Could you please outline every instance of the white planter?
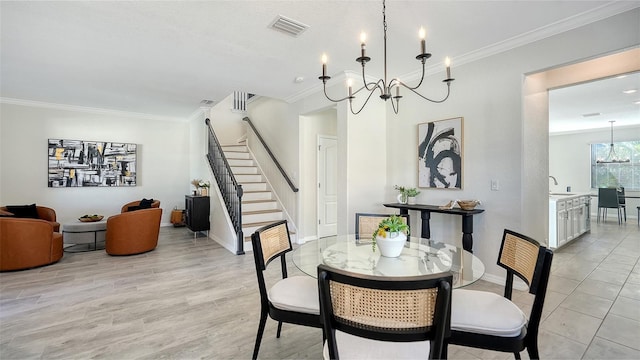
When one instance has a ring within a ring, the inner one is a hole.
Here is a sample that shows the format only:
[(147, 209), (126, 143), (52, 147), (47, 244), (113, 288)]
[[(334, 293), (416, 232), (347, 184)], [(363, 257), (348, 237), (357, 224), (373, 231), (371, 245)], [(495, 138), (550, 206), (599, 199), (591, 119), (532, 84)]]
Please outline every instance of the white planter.
[(408, 204), (411, 205), (415, 205), (416, 203), (416, 198), (414, 197), (408, 197)]
[(387, 257), (398, 257), (401, 253), (407, 239), (407, 235), (402, 232), (395, 232), (393, 233), (389, 233), (387, 237), (376, 236), (376, 244), (379, 249), (382, 256)]

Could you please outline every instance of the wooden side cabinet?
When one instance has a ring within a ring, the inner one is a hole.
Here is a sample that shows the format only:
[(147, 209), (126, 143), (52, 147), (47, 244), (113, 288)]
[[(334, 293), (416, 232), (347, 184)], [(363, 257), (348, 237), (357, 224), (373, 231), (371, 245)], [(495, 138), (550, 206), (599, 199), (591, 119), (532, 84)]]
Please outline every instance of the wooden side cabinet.
[(192, 232), (204, 231), (208, 231), (210, 228), (209, 213), (210, 215), (210, 198), (207, 196), (199, 196), (185, 195), (185, 217), (186, 225)]

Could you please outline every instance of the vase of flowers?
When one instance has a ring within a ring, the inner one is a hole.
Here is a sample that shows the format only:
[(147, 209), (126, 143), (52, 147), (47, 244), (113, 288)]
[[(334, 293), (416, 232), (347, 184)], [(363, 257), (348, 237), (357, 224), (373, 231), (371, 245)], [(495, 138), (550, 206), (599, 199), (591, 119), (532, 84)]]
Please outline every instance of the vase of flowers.
[(384, 219), (379, 223), (378, 228), (372, 235), (372, 239), (373, 251), (375, 251), (377, 245), (379, 247), (381, 255), (385, 257), (398, 257), (401, 253), (409, 234), (409, 226), (405, 222), (404, 218), (396, 215), (393, 215)]
[(200, 179), (194, 179), (190, 182), (195, 188), (197, 190), (194, 190), (194, 195), (204, 196), (208, 196), (209, 191), (210, 183), (209, 181), (204, 181)]
[(398, 203), (402, 204), (406, 204), (408, 199), (407, 200), (407, 195), (405, 187), (404, 187), (396, 185), (395, 184), (394, 189), (399, 191), (397, 198)]

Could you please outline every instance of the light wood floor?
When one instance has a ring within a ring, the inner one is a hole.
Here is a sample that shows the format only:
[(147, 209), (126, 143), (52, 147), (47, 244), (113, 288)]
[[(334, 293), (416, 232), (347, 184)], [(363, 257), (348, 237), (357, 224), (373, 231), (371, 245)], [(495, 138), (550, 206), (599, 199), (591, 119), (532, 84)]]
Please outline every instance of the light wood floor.
[[(150, 253), (126, 257), (110, 257), (103, 251), (68, 254), (57, 264), (36, 269), (0, 274), (0, 359), (196, 359), (246, 359), (251, 357), (258, 322), (259, 298), (252, 253), (242, 256), (233, 255), (211, 240), (201, 237), (196, 240), (185, 228), (162, 228), (159, 247)], [(567, 283), (562, 276), (555, 277), (549, 306), (545, 308), (547, 322), (559, 308), (563, 310), (559, 325), (552, 323), (541, 331), (541, 355), (545, 358), (596, 358), (606, 355), (622, 358), (640, 354), (637, 347), (593, 332), (587, 340), (573, 339), (560, 324), (572, 307), (562, 308), (562, 304), (588, 279), (586, 274), (583, 279)], [(321, 359), (321, 330), (285, 324), (280, 340), (275, 338), (276, 323), (269, 318), (259, 355), (263, 359)], [(563, 265), (556, 262), (570, 259), (604, 238), (609, 245), (599, 264), (625, 244), (623, 257), (626, 262), (636, 261), (628, 269), (628, 278), (635, 281), (640, 277), (640, 270), (637, 264), (640, 248), (629, 245), (631, 241), (640, 242), (640, 232), (633, 221), (622, 227), (607, 225), (580, 240), (566, 251), (559, 250), (554, 269), (562, 275)], [(512, 355), (450, 346), (449, 357), (466, 359), (481, 358), (510, 359)], [(500, 286), (481, 281), (473, 287), (500, 292)], [(527, 294), (518, 293), (513, 297), (525, 307), (529, 301)], [(270, 266), (268, 280), (274, 280), (279, 266)], [(290, 275), (302, 274), (290, 263)], [(636, 322), (640, 325), (640, 317), (629, 309)], [(616, 291), (615, 298), (623, 291), (624, 282)], [(633, 335), (640, 327), (626, 327)], [(612, 259), (612, 269), (618, 271)]]

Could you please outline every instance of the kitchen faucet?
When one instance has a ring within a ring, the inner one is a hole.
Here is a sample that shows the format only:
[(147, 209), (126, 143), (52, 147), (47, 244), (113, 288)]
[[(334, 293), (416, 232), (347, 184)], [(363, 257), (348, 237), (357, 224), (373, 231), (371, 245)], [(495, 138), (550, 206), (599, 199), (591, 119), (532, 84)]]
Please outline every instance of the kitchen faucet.
[(558, 183), (555, 177), (553, 176), (549, 176), (549, 178), (553, 179), (554, 183), (554, 185), (558, 185)]

